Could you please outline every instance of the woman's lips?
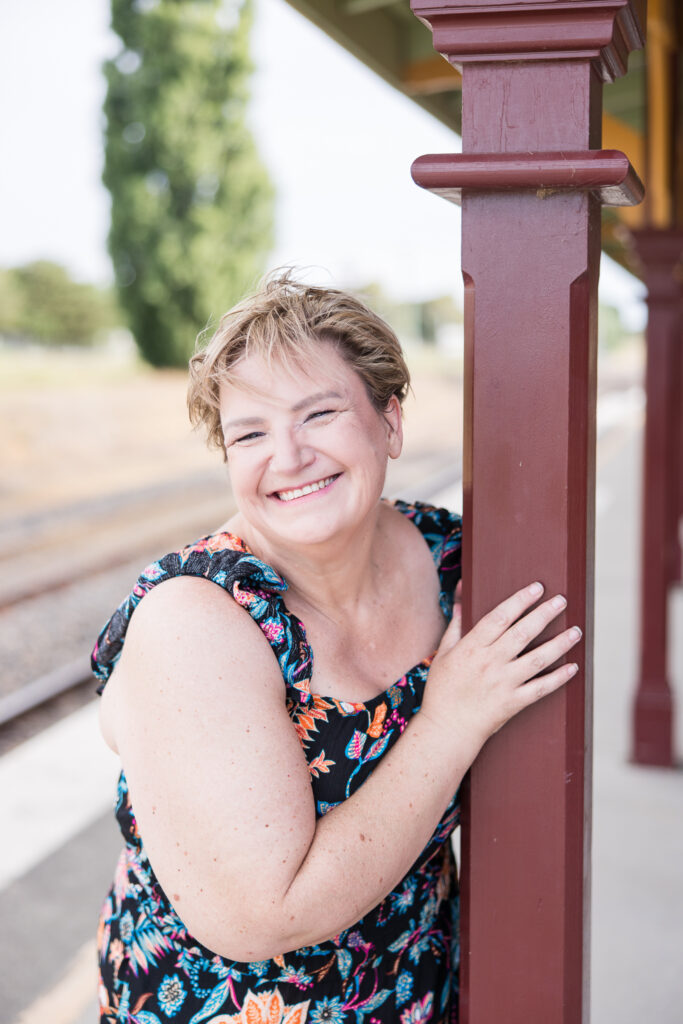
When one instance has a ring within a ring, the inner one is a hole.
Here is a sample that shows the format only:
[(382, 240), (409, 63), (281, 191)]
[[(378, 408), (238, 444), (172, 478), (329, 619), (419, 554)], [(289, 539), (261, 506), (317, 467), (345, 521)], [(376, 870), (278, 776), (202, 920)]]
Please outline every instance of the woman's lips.
[(303, 485), (299, 487), (272, 492), (271, 497), (281, 502), (289, 504), (322, 492), (327, 491), (341, 474), (338, 473), (327, 476)]

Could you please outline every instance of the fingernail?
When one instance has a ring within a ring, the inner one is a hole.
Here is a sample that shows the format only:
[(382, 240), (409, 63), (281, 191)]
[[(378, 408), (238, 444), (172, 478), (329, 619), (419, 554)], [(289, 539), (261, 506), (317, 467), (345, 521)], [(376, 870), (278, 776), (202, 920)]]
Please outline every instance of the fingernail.
[(567, 602), (565, 597), (561, 595), (557, 595), (552, 599), (551, 604), (552, 607), (558, 610), (560, 610), (566, 607)]
[(544, 588), (540, 582), (536, 582), (529, 586), (529, 593), (534, 596), (538, 596), (542, 593)]
[(574, 663), (568, 665), (568, 672), (570, 676), (572, 676), (578, 672), (578, 668), (579, 668), (578, 664)]
[(582, 636), (582, 630), (577, 626), (573, 626), (570, 631), (570, 636), (574, 639), (579, 640)]

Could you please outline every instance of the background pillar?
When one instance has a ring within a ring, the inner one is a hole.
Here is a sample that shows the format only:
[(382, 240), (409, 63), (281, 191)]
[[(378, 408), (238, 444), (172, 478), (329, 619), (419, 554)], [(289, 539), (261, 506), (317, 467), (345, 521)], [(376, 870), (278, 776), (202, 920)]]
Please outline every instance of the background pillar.
[(639, 675), (633, 710), (633, 735), (632, 758), (636, 763), (665, 766), (673, 766), (673, 706), (667, 666), (669, 585), (675, 578), (675, 560), (678, 553), (678, 493), (681, 417), (680, 392), (681, 305), (680, 265), (683, 258), (683, 230), (645, 229), (633, 233), (636, 250), (643, 267), (648, 293), (648, 321), (646, 335), (646, 413), (643, 454), (643, 489), (642, 510), (640, 656)]
[(677, 570), (674, 575), (674, 582), (680, 585), (683, 581), (683, 546), (681, 542), (681, 519), (683, 519), (683, 275), (681, 275), (680, 284), (680, 304), (678, 348), (679, 352), (679, 366), (678, 385), (675, 400), (675, 408), (678, 412), (678, 449), (676, 457), (675, 478), (675, 487), (677, 494), (676, 537), (678, 550), (676, 558)]
[[(679, 279), (678, 324), (677, 334), (673, 346), (671, 371), (672, 377), (672, 390), (670, 402), (671, 434), (669, 498), (671, 511), (669, 531), (670, 537), (670, 583), (675, 584), (683, 583), (683, 553), (680, 540), (681, 494), (683, 487), (683, 287)], [(677, 278), (681, 269), (680, 265), (676, 270)]]
[(588, 930), (590, 846), (597, 282), (600, 252), (600, 198), (630, 202), (628, 164), (620, 154), (590, 153), (600, 145), (602, 82), (624, 72), (629, 50), (643, 44), (639, 22), (629, 1), (572, 3), (468, 2), (413, 0), (413, 11), (432, 27), (435, 49), (463, 67), (463, 157), (425, 157), (415, 162), (413, 175), (418, 183), (454, 200), (462, 189), (463, 274), (465, 279), (465, 412), (463, 572), (465, 629), (513, 591), (539, 578), (548, 594), (566, 593), (569, 607), (552, 632), (577, 622), (584, 630), (584, 643), (571, 652), (582, 670), (568, 686), (511, 721), (486, 744), (469, 775), (463, 829), (461, 1019), (466, 1024), (577, 1024), (588, 1021)]

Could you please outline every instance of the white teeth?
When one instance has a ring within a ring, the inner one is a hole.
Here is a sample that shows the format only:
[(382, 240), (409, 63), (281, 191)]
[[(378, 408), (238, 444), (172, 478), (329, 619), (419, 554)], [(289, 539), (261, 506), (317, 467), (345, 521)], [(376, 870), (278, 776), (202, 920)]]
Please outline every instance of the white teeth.
[(330, 484), (335, 478), (333, 475), (320, 481), (307, 485), (304, 487), (286, 491), (276, 492), (280, 500), (285, 501), (289, 501), (302, 496), (322, 489)]

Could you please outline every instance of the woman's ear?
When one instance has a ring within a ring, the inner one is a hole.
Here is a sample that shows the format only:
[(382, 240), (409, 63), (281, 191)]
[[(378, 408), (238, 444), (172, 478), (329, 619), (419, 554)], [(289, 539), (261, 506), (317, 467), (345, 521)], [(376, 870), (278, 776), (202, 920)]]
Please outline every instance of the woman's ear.
[(398, 458), (401, 453), (403, 441), (403, 435), (402, 412), (400, 403), (396, 395), (393, 395), (386, 407), (383, 414), (387, 427), (388, 435), (388, 453), (389, 457), (394, 459)]

